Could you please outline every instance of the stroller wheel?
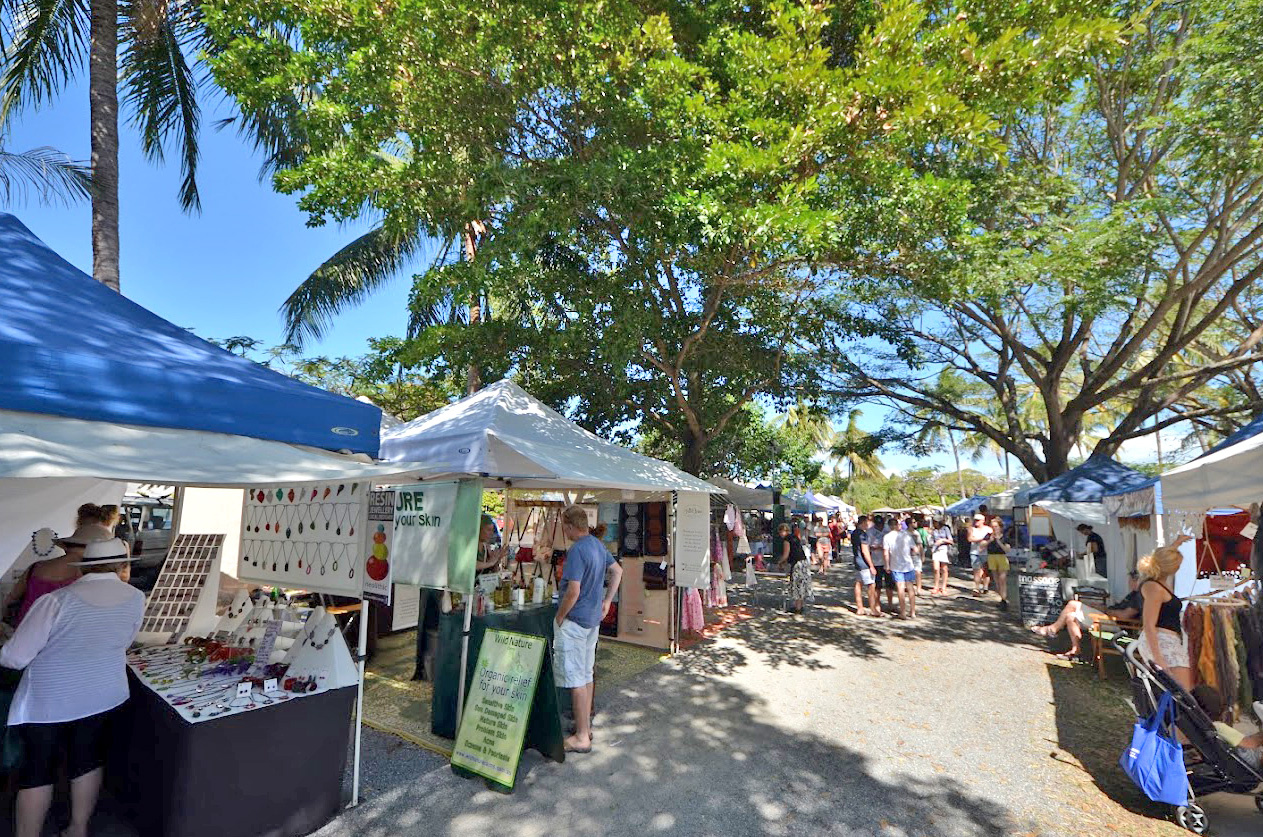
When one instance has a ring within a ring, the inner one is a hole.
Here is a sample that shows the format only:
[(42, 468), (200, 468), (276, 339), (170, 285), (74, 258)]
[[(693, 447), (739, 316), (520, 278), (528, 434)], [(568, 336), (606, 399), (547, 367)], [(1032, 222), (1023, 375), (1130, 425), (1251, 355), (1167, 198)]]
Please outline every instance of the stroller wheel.
[(1260, 813), (1263, 813), (1263, 794), (1259, 794), (1254, 797), (1254, 801)]
[(1205, 834), (1208, 829), (1208, 819), (1203, 809), (1198, 804), (1191, 804), (1186, 806), (1177, 806), (1176, 811), (1176, 821), (1179, 826), (1195, 834)]

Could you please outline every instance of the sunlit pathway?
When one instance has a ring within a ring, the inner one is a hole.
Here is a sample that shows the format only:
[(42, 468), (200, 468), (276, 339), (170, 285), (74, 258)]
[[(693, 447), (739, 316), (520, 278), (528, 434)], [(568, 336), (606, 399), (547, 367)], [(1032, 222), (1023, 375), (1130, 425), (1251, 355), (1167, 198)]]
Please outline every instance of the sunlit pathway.
[(901, 835), (927, 837), (986, 835), (1183, 834), (1128, 788), (1113, 764), (1130, 728), (1117, 688), (1099, 686), (1086, 666), (1073, 669), (1042, 652), (1014, 620), (1000, 616), (993, 602), (959, 596), (927, 602), (918, 621), (860, 619), (842, 607), (842, 586), (826, 585), (803, 618), (773, 611), (781, 598), (769, 588), (756, 599), (768, 612), (650, 671), (606, 702), (593, 753), (556, 765), (527, 753), (518, 792), (504, 797), (436, 766), (418, 774), (416, 766), (436, 762), (400, 746), (387, 758), (376, 752), (368, 802), (329, 825), (321, 834), (373, 837), (406, 833), (452, 835)]

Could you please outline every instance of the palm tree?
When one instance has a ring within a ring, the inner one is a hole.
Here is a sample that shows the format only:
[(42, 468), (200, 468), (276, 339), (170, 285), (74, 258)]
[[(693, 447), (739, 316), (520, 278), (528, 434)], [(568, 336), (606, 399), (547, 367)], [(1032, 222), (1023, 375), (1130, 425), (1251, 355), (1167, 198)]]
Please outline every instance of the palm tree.
[(22, 152), (9, 152), (0, 147), (0, 205), (23, 203), (30, 196), (34, 195), (42, 202), (66, 202), (88, 196), (90, 183), (87, 169), (56, 150), (46, 147), (41, 147)]
[(823, 450), (830, 448), (838, 436), (833, 427), (828, 414), (822, 407), (801, 401), (788, 408), (786, 412), (777, 419), (777, 423), (784, 427), (798, 429), (810, 443)]
[(119, 290), (119, 92), (141, 134), (143, 150), (151, 160), (160, 161), (169, 143), (179, 149), (183, 177), (179, 197), (185, 211), (201, 208), (196, 179), (200, 109), (196, 95), (209, 76), (200, 60), (205, 41), (199, 4), (190, 0), (8, 0), (0, 6), (0, 63), (0, 124), (20, 107), (41, 107), (57, 95), (82, 69), (86, 47), (91, 138), (93, 277), (110, 287)]
[(833, 456), (845, 462), (848, 467), (848, 479), (853, 480), (857, 475), (876, 478), (882, 476), (882, 464), (876, 454), (877, 449), (881, 447), (881, 438), (863, 431), (858, 425), (858, 421), (862, 414), (860, 409), (852, 409), (848, 414), (846, 427), (841, 433), (837, 434), (830, 451)]
[(965, 499), (966, 493), (960, 458), (960, 453), (955, 434), (952, 428), (937, 421), (931, 420), (926, 422), (916, 434), (916, 440), (920, 445), (933, 449), (943, 448), (943, 439), (946, 439), (953, 455), (959, 490), (960, 499)]

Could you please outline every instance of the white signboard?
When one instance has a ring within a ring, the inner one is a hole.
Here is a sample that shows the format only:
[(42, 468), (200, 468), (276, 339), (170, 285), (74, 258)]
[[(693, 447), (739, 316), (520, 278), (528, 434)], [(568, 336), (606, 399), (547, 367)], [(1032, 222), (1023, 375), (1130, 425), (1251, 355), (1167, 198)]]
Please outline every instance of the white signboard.
[(708, 588), (710, 584), (710, 495), (703, 492), (676, 491), (674, 502), (674, 530), (672, 544), (675, 569), (675, 583), (677, 587)]
[(391, 631), (398, 631), (417, 627), (419, 622), (420, 608), (420, 588), (408, 585), (394, 584), (394, 590)]

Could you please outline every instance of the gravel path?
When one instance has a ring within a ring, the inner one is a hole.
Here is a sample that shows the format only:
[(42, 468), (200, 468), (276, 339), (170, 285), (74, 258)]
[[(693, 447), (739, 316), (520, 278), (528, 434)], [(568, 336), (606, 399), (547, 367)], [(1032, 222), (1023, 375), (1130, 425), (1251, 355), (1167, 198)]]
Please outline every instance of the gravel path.
[[(1055, 661), (990, 600), (972, 599), (961, 582), (956, 596), (926, 601), (916, 621), (857, 617), (842, 605), (850, 590), (829, 583), (818, 587), (818, 602), (802, 617), (770, 611), (650, 670), (607, 700), (594, 751), (557, 765), (525, 753), (517, 792), (505, 796), (453, 775), (441, 759), (376, 733), (367, 740), (366, 801), (319, 832), (324, 837), (386, 837), (397, 834), (484, 835), (879, 835), (883, 837), (942, 837), (1184, 834), (1126, 784), (1114, 764), (1129, 733), (1130, 721), (1117, 684), (1099, 686), (1092, 670)], [(765, 588), (762, 604), (780, 601)]]

